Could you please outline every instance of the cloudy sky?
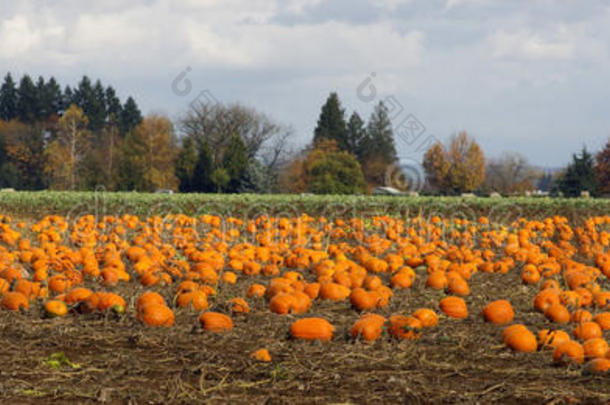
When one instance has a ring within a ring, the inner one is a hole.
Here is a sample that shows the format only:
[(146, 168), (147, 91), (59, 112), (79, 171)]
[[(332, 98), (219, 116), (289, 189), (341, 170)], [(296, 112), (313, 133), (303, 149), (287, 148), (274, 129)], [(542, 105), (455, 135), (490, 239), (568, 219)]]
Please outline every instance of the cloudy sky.
[(295, 129), (295, 143), (303, 144), (310, 141), (320, 107), (330, 91), (337, 91), (348, 113), (355, 110), (367, 118), (375, 104), (384, 99), (392, 108), (400, 155), (418, 159), (427, 139), (444, 139), (463, 128), (476, 138), (490, 157), (505, 151), (521, 151), (537, 166), (559, 166), (568, 162), (571, 153), (584, 145), (597, 151), (610, 136), (610, 23), (610, 3), (602, 1), (514, 0), (133, 0), (80, 1), (0, 0), (0, 68), (19, 76), (24, 73), (55, 77), (63, 84), (75, 84), (83, 74), (115, 86), (122, 96), (134, 95), (145, 113), (160, 112), (175, 118), (196, 98), (212, 97), (224, 102), (236, 101), (255, 107)]

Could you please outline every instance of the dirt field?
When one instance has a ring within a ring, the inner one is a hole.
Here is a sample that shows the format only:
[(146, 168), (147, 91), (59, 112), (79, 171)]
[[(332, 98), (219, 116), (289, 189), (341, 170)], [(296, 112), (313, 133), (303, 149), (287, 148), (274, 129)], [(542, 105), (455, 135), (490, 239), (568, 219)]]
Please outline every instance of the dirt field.
[[(610, 399), (610, 376), (584, 376), (581, 369), (553, 366), (549, 351), (516, 355), (502, 344), (500, 336), (502, 328), (484, 323), (480, 311), (485, 302), (498, 297), (509, 298), (515, 307), (516, 321), (526, 323), (534, 331), (549, 326), (543, 316), (532, 309), (531, 302), (535, 289), (522, 286), (516, 272), (507, 276), (480, 274), (471, 280), (472, 295), (467, 298), (471, 317), (461, 322), (442, 317), (439, 327), (425, 332), (420, 341), (396, 342), (386, 337), (371, 345), (349, 340), (346, 332), (358, 316), (346, 303), (319, 302), (306, 316), (324, 315), (337, 329), (335, 337), (330, 343), (293, 342), (288, 336), (289, 324), (298, 317), (270, 314), (264, 300), (251, 301), (252, 312), (246, 316), (234, 316), (235, 331), (222, 335), (201, 332), (196, 312), (176, 309), (176, 325), (168, 329), (146, 328), (133, 319), (133, 302), (123, 318), (115, 314), (71, 316), (44, 320), (41, 308), (31, 308), (27, 315), (0, 310), (0, 400), (4, 403), (80, 402), (137, 403), (421, 403), (576, 403), (608, 403)], [(383, 314), (406, 313), (424, 305), (434, 308), (442, 293), (424, 289), (424, 277), (418, 277), (413, 288), (396, 292)], [(218, 288), (217, 303), (243, 292), (243, 284)], [(273, 357), (272, 363), (260, 363), (249, 358), (250, 352), (262, 347), (268, 348)], [(53, 367), (48, 356), (62, 351), (66, 357)]]

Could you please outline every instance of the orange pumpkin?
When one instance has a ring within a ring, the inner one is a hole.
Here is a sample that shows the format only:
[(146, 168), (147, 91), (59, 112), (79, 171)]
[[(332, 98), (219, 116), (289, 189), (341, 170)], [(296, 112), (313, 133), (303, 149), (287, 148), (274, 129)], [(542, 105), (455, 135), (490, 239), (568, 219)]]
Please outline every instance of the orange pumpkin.
[(439, 303), (441, 310), (448, 316), (452, 318), (463, 319), (468, 317), (468, 313), (467, 306), (464, 300), (458, 297), (451, 296), (441, 299)]
[(304, 318), (296, 321), (291, 324), (290, 329), (291, 336), (296, 339), (328, 341), (332, 339), (334, 331), (334, 326), (324, 319), (322, 318), (314, 317), (312, 318)]
[(389, 317), (390, 326), (389, 331), (391, 336), (398, 339), (412, 340), (421, 338), (423, 325), (417, 318), (410, 316), (397, 315), (393, 315)]
[(231, 318), (227, 315), (216, 312), (205, 312), (199, 316), (199, 320), (204, 330), (209, 331), (216, 333), (228, 332), (233, 330), (233, 322)]
[(435, 327), (438, 323), (438, 316), (434, 310), (426, 308), (420, 308), (414, 312), (412, 316), (418, 319), (421, 323), (424, 328), (430, 328)]
[(383, 331), (383, 327), (387, 320), (383, 316), (376, 314), (372, 314), (365, 314), (357, 321), (353, 325), (350, 330), (350, 334), (353, 339), (360, 337), (365, 341), (369, 342), (377, 340)]
[(29, 303), (27, 297), (23, 294), (19, 292), (6, 292), (2, 297), (0, 301), (0, 308), (16, 311), (22, 309), (29, 309)]
[(514, 316), (514, 311), (512, 306), (510, 302), (506, 300), (496, 300), (486, 305), (483, 310), (483, 315), (486, 321), (491, 323), (500, 325), (509, 323), (513, 320)]
[(555, 350), (553, 354), (553, 362), (558, 363), (574, 362), (580, 364), (584, 363), (584, 350), (582, 345), (577, 342), (573, 341), (568, 341), (558, 346)]
[(153, 303), (149, 303), (141, 308), (138, 313), (139, 320), (149, 326), (157, 327), (161, 326), (165, 327), (169, 327), (173, 325), (175, 317), (173, 312), (170, 308), (163, 304)]
[(504, 342), (507, 346), (515, 351), (528, 353), (536, 351), (538, 343), (534, 334), (525, 327), (517, 329), (515, 329), (512, 333), (508, 333), (504, 339)]
[(62, 316), (67, 315), (68, 309), (65, 303), (61, 301), (57, 300), (50, 300), (45, 303), (45, 311), (47, 315), (51, 317)]

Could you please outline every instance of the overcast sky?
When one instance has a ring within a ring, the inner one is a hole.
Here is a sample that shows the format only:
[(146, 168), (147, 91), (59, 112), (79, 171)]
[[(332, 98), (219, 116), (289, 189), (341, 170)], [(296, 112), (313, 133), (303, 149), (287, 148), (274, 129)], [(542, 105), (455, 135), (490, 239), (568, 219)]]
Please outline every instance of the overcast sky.
[(503, 151), (521, 151), (537, 166), (561, 166), (569, 161), (571, 153), (585, 145), (592, 150), (600, 149), (610, 135), (610, 3), (601, 1), (463, 0), (159, 0), (56, 1), (0, 0), (0, 68), (15, 75), (54, 76), (63, 84), (75, 84), (84, 73), (114, 86), (121, 96), (134, 95), (144, 113), (161, 112), (176, 118), (194, 98), (213, 97), (223, 102), (241, 102), (265, 112), (281, 123), (294, 126), (297, 144), (310, 141), (319, 111), (329, 92), (337, 91), (349, 115), (354, 109), (367, 119), (375, 103), (385, 99), (392, 108), (400, 155), (419, 159), (425, 139), (444, 139), (464, 128), (480, 142), (488, 156), (497, 156)]

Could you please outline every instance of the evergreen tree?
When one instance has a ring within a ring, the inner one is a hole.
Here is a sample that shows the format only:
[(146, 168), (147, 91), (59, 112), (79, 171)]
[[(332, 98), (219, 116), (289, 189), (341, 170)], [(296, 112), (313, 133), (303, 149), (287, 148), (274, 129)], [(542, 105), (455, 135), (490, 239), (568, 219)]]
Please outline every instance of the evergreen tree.
[(197, 162), (195, 166), (191, 180), (192, 191), (201, 192), (209, 192), (215, 190), (211, 178), (211, 176), (214, 170), (213, 155), (208, 143), (204, 140), (201, 145), (198, 152)]
[(21, 79), (18, 91), (17, 116), (19, 120), (25, 123), (34, 123), (37, 118), (37, 108), (38, 92), (36, 86), (29, 75), (25, 74)]
[(89, 129), (95, 133), (97, 133), (103, 126), (106, 118), (105, 103), (104, 99), (105, 95), (105, 91), (98, 79), (94, 85), (91, 84), (91, 80), (87, 76), (83, 76), (74, 93), (73, 101), (82, 109), (84, 113), (89, 119)]
[(575, 197), (580, 196), (581, 191), (587, 191), (592, 195), (597, 195), (597, 180), (593, 156), (583, 147), (580, 155), (574, 154), (572, 162), (568, 166), (565, 173), (559, 181), (558, 186), (560, 191), (567, 197)]
[(178, 155), (175, 171), (179, 182), (179, 192), (191, 192), (195, 191), (193, 182), (193, 178), (198, 159), (198, 153), (195, 141), (190, 137), (186, 136), (182, 142), (182, 146)]
[(134, 99), (130, 96), (126, 101), (123, 107), (121, 114), (120, 124), (119, 126), (122, 134), (125, 134), (132, 130), (137, 125), (142, 122), (142, 117), (141, 112), (138, 107)]
[(381, 101), (375, 108), (370, 118), (367, 126), (366, 135), (361, 142), (361, 154), (362, 170), (367, 182), (371, 186), (375, 186), (385, 184), (387, 168), (397, 162), (397, 153), (394, 144), (393, 135), (393, 131), (387, 107)]
[(116, 94), (116, 92), (113, 87), (109, 86), (105, 89), (105, 94), (104, 98), (105, 102), (105, 107), (107, 114), (107, 118), (108, 122), (113, 122), (118, 125), (121, 118), (122, 106), (120, 101)]
[(224, 153), (222, 166), (227, 172), (230, 178), (228, 184), (224, 187), (227, 192), (237, 192), (246, 172), (248, 164), (248, 157), (247, 150), (245, 145), (239, 136), (235, 135), (231, 137)]
[(381, 158), (385, 162), (389, 164), (394, 163), (397, 159), (397, 154), (394, 143), (392, 125), (389, 116), (388, 108), (381, 101), (375, 108), (370, 118), (367, 128), (367, 133), (369, 141), (367, 142), (365, 154), (371, 154)]
[(93, 91), (90, 78), (84, 75), (78, 85), (73, 91), (72, 102), (82, 109), (86, 115), (85, 106), (88, 100), (92, 97)]
[(46, 84), (44, 91), (44, 104), (43, 102), (44, 108), (47, 112), (47, 116), (52, 115), (58, 115), (62, 109), (63, 103), (63, 96), (61, 90), (61, 88), (54, 77), (51, 77)]
[(344, 111), (341, 107), (337, 93), (332, 92), (323, 106), (314, 133), (314, 145), (324, 139), (332, 140), (336, 141), (337, 146), (342, 150), (348, 150), (347, 132)]
[(47, 105), (45, 105), (46, 85), (44, 78), (41, 76), (39, 76), (36, 85), (36, 97), (34, 106), (34, 110), (36, 118), (36, 121), (45, 121), (50, 114), (50, 112)]
[(364, 153), (364, 148), (367, 135), (364, 122), (358, 114), (357, 112), (353, 112), (348, 121), (347, 126), (347, 151), (351, 153), (357, 157), (359, 161), (363, 159)]
[(17, 117), (17, 112), (18, 94), (16, 84), (13, 79), (10, 73), (7, 73), (4, 79), (4, 81), (0, 89), (0, 119), (8, 121)]
[(62, 98), (62, 102), (60, 110), (61, 113), (68, 109), (69, 105), (76, 104), (76, 99), (74, 93), (74, 92), (70, 86), (66, 86), (64, 90), (64, 93)]

